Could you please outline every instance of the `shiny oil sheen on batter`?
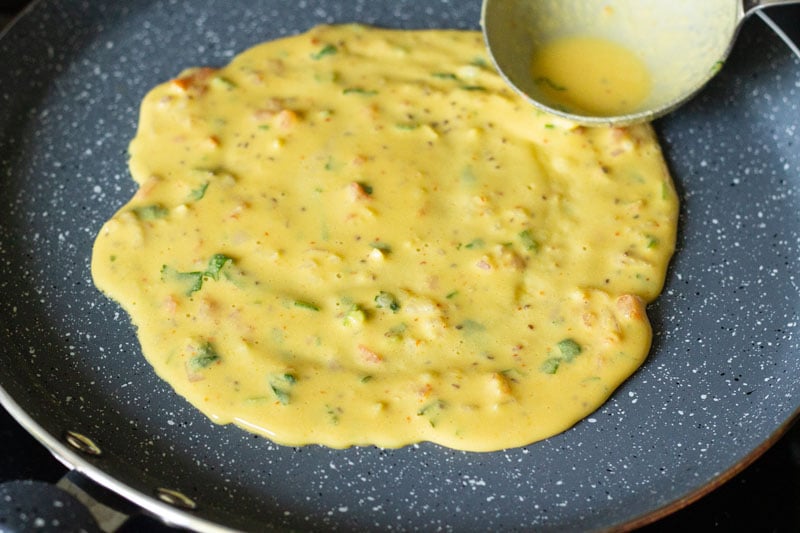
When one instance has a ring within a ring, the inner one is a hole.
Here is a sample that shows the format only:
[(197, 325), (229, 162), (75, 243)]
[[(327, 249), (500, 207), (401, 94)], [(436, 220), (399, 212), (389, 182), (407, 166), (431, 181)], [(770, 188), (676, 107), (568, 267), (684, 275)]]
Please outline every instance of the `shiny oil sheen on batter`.
[(524, 445), (565, 430), (598, 407), (645, 359), (652, 337), (644, 306), (659, 294), (676, 238), (677, 198), (652, 129), (645, 125), (624, 129), (585, 129), (534, 110), (507, 88), (489, 64), (480, 33), (457, 31), (389, 31), (354, 25), (321, 27), (247, 50), (222, 69), (195, 68), (152, 90), (143, 102), (137, 135), (130, 145), (130, 170), (139, 187), (134, 197), (102, 227), (93, 249), (92, 272), (97, 286), (130, 313), (146, 357), (161, 378), (217, 423), (233, 423), (283, 444), (368, 445), (395, 447), (426, 440), (462, 450), (486, 451)]

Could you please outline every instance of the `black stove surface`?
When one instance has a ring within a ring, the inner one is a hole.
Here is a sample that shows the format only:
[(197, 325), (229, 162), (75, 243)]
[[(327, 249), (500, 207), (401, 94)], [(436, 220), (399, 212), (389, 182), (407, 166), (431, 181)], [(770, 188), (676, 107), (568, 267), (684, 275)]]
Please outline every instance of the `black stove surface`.
[[(654, 532), (683, 530), (704, 531), (748, 531), (769, 532), (800, 531), (800, 424), (796, 423), (781, 439), (752, 464), (725, 484), (679, 511), (641, 529), (645, 532)], [(55, 483), (67, 473), (67, 469), (30, 435), (6, 412), (0, 407), (0, 484), (14, 480), (34, 480)], [(769, 14), (800, 47), (800, 5), (775, 8)], [(130, 520), (118, 531), (175, 531), (151, 518), (140, 516)], [(0, 0), (0, 30), (27, 4), (29, 0)], [(0, 532), (5, 530), (0, 522)]]

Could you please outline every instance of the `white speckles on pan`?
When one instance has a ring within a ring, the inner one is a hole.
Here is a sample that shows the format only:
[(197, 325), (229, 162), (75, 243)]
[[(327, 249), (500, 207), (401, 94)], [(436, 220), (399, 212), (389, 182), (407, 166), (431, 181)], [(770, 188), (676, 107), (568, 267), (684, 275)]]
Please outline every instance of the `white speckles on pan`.
[(800, 113), (800, 62), (758, 19), (749, 21), (727, 66), (703, 93), (686, 107), (656, 124), (683, 201), (679, 247), (664, 294), (650, 309), (656, 333), (651, 359), (597, 412), (566, 433), (529, 447), (488, 454), (463, 453), (424, 444), (397, 450), (280, 447), (231, 427), (216, 427), (170, 391), (144, 362), (126, 316), (92, 287), (89, 269), (90, 249), (97, 229), (133, 192), (124, 154), (137, 122), (139, 102), (149, 88), (191, 65), (221, 65), (247, 46), (325, 22), (358, 21), (396, 27), (477, 27), (480, 1), (404, 1), (342, 2), (275, 0), (136, 2), (43, 0), (0, 41), (0, 55), (10, 66), (0, 70), (0, 306), (0, 331), (3, 347), (0, 386), (56, 440), (68, 429), (80, 432), (95, 441), (103, 454), (83, 460), (117, 478), (150, 503), (157, 487), (180, 491), (198, 504), (197, 510), (179, 516), (187, 526), (195, 516), (237, 528), (354, 529), (577, 529), (614, 527), (640, 520), (725, 478), (796, 414), (800, 400), (800, 295), (797, 270), (800, 263), (800, 154), (796, 121)]

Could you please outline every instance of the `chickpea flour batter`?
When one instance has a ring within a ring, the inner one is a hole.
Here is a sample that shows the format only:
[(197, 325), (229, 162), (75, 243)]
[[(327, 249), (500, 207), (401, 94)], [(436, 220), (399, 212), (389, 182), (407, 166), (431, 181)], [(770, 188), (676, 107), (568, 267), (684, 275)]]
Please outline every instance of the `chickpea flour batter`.
[(130, 146), (130, 169), (139, 191), (102, 228), (93, 247), (92, 272), (96, 285), (129, 313), (145, 355), (160, 377), (216, 423), (232, 423), (285, 445), (370, 446), (397, 447), (424, 440), (463, 450), (486, 451), (523, 445), (560, 433), (597, 408), (646, 358), (652, 337), (644, 306), (659, 294), (675, 243), (678, 200), (651, 127), (585, 129), (537, 111), (513, 93), (491, 67), (479, 32), (382, 30), (358, 25), (318, 26), (307, 33), (255, 46), (221, 69), (195, 68), (152, 90), (143, 101), (138, 131)]

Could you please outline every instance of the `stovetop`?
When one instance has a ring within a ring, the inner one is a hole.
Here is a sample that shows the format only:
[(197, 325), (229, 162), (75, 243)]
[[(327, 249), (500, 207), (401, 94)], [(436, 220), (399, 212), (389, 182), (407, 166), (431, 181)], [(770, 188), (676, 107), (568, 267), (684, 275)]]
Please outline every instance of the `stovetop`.
[[(646, 532), (676, 531), (688, 529), (702, 531), (800, 531), (800, 424), (796, 424), (780, 440), (745, 470), (723, 485), (687, 507), (640, 530)], [(0, 484), (13, 480), (30, 479), (54, 483), (67, 473), (66, 468), (32, 437), (8, 414), (0, 407)], [(800, 47), (800, 6), (785, 6), (769, 12)], [(142, 516), (133, 519), (124, 525), (120, 531), (174, 531), (150, 518)], [(28, 0), (0, 0), (0, 29), (27, 4)]]

